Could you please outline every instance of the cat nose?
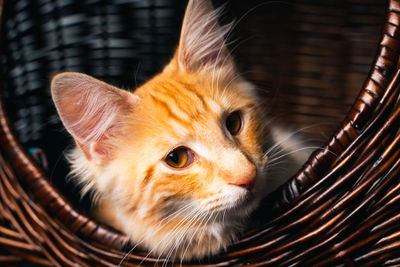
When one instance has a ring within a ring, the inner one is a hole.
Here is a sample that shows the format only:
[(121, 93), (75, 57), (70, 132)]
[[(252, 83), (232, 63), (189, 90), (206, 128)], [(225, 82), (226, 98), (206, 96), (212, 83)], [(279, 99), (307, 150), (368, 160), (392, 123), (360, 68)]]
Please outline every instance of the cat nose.
[(237, 186), (239, 186), (248, 190), (250, 190), (252, 189), (254, 185), (257, 172), (256, 168), (253, 166), (251, 170), (244, 175), (236, 178), (229, 182), (229, 184)]

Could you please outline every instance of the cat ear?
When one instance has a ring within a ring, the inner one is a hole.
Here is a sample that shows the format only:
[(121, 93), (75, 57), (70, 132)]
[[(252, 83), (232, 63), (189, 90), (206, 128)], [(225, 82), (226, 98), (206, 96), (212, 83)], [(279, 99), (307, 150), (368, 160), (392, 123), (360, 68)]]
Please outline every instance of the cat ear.
[(218, 22), (217, 13), (209, 0), (190, 0), (187, 7), (184, 18), (180, 38), (179, 45), (177, 51), (177, 58), (179, 67), (186, 71), (197, 71), (205, 68), (226, 67), (233, 68), (234, 64), (225, 42), (225, 37), (231, 28), (231, 24), (226, 25), (221, 27)]
[(137, 96), (107, 84), (82, 73), (65, 72), (57, 75), (52, 79), (51, 86), (52, 97), (60, 117), (65, 127), (73, 137), (88, 159), (100, 163), (111, 158), (110, 144), (107, 144), (107, 140), (113, 132), (121, 126), (122, 118), (137, 105), (138, 100)]

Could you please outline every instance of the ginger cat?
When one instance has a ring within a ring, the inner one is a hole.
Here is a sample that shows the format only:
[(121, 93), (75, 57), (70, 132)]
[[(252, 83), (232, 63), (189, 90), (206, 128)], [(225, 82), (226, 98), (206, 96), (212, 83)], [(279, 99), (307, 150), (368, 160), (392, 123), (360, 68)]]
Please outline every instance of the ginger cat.
[[(63, 124), (75, 140), (76, 148), (69, 154), (73, 174), (82, 185), (84, 193), (90, 190), (95, 193), (95, 217), (127, 234), (133, 242), (155, 255), (186, 260), (203, 257), (217, 253), (231, 244), (245, 227), (248, 218), (268, 191), (272, 190), (277, 184), (286, 181), (283, 177), (270, 177), (267, 172), (270, 156), (266, 151), (277, 148), (287, 151), (298, 148), (283, 142), (291, 137), (279, 129), (267, 124), (267, 120), (254, 86), (238, 75), (234, 62), (225, 44), (225, 37), (231, 26), (219, 26), (216, 13), (208, 0), (190, 0), (187, 6), (178, 47), (173, 58), (163, 71), (133, 92), (124, 91), (81, 73), (60, 73), (53, 78), (51, 85), (52, 96)], [(304, 153), (287, 163), (287, 168), (295, 169), (305, 158)]]

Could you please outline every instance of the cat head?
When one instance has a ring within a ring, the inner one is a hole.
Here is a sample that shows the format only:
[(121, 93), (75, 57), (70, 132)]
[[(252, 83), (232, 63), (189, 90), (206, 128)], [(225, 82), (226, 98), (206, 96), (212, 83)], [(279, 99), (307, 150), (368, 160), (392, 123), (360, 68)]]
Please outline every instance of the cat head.
[[(63, 124), (73, 137), (78, 147), (71, 155), (72, 169), (79, 181), (97, 193), (102, 201), (112, 203), (118, 227), (130, 235), (135, 240), (154, 247), (153, 240), (161, 240), (167, 236), (173, 238), (172, 230), (179, 224), (194, 224), (189, 228), (204, 227), (212, 224), (213, 238), (217, 239), (218, 246), (225, 246), (234, 234), (225, 226), (240, 227), (243, 217), (255, 209), (264, 189), (264, 173), (266, 162), (263, 152), (265, 137), (262, 112), (253, 86), (236, 73), (236, 67), (225, 43), (225, 37), (230, 28), (219, 26), (216, 14), (208, 0), (189, 1), (185, 15), (178, 47), (171, 61), (162, 72), (133, 92), (125, 91), (80, 73), (60, 73), (53, 78), (51, 86), (53, 99)], [(198, 248), (191, 253), (198, 256), (210, 252), (210, 246), (203, 249)], [(154, 249), (162, 254), (165, 249)], [(162, 226), (155, 225), (162, 220)]]

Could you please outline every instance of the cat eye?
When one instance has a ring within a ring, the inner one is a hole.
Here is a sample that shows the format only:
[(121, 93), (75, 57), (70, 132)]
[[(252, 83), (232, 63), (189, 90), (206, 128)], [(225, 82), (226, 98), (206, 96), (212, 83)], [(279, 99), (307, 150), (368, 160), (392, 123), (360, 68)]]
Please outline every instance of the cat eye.
[(193, 152), (189, 149), (185, 147), (178, 147), (169, 153), (165, 159), (165, 161), (170, 167), (177, 168), (177, 169), (184, 168), (188, 166), (193, 162), (194, 156)]
[(242, 121), (241, 112), (239, 111), (235, 111), (228, 115), (228, 116), (225, 123), (226, 124), (226, 128), (229, 132), (233, 136), (238, 134), (241, 129), (242, 125)]

